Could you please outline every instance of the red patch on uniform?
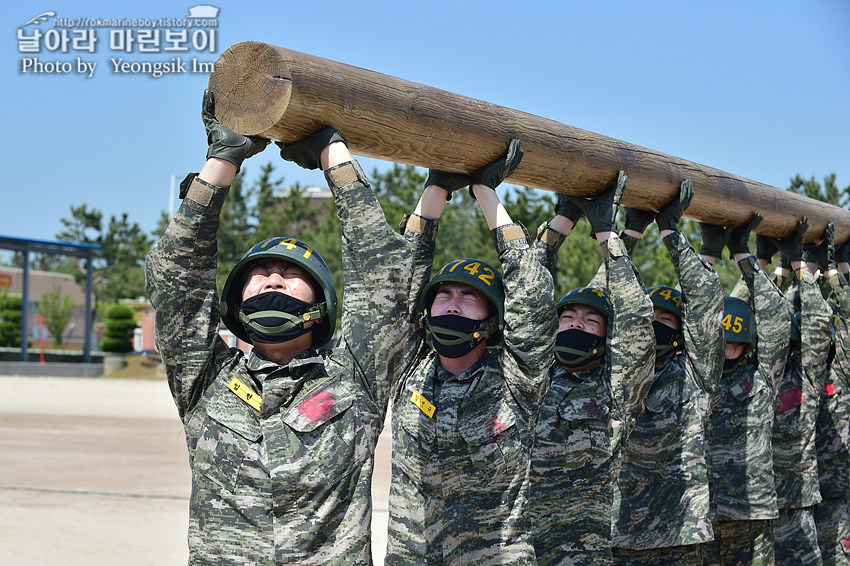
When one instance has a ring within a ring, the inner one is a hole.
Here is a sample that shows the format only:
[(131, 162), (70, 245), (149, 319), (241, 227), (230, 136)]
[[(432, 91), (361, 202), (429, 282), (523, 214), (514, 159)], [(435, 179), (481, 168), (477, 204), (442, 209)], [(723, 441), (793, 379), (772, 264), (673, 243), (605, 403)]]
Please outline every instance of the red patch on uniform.
[(850, 552), (850, 537), (847, 538), (843, 539), (842, 539), (841, 543), (845, 551), (846, 552)]
[(298, 407), (299, 413), (311, 422), (315, 422), (327, 420), (335, 403), (335, 399), (332, 393), (328, 391), (323, 391), (303, 401)]
[(752, 385), (748, 380), (744, 380), (742, 383), (743, 387), (745, 388), (747, 392), (750, 392), (752, 389)]
[(834, 395), (835, 391), (834, 383), (829, 382), (825, 382), (827, 383), (824, 383), (824, 390), (827, 396), (831, 396), (830, 397)]
[(801, 405), (803, 400), (803, 395), (801, 390), (799, 387), (795, 387), (780, 394), (778, 400), (779, 401), (776, 407), (776, 412), (783, 413), (793, 408)]
[(591, 399), (585, 406), (584, 409), (589, 412), (594, 414), (598, 412), (599, 411), (599, 407), (595, 399)]
[(488, 435), (492, 436), (496, 436), (500, 434), (504, 431), (504, 427), (503, 423), (499, 420), (497, 414), (492, 414), (491, 420), (487, 421), (485, 425)]

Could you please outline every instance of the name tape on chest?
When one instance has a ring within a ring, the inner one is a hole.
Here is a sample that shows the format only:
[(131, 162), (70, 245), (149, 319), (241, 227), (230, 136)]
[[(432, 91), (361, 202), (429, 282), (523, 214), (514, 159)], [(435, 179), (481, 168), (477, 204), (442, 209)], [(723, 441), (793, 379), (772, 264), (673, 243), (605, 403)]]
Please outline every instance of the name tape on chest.
[(411, 402), (421, 409), (429, 418), (433, 418), (434, 412), (435, 414), (436, 407), (418, 392), (414, 391), (411, 397)]
[(260, 412), (262, 401), (262, 397), (258, 394), (254, 392), (236, 377), (233, 377), (227, 387), (236, 394), (241, 399), (254, 409)]

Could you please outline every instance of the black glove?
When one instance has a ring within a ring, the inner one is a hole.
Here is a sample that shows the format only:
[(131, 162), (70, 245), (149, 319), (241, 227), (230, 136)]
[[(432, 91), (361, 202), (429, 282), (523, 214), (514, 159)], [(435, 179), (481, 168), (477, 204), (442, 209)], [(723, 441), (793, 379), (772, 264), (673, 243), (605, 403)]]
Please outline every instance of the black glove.
[(765, 260), (769, 263), (771, 262), (773, 257), (778, 251), (777, 247), (772, 239), (766, 236), (757, 234), (756, 237), (756, 257), (760, 260)]
[(296, 142), (291, 143), (275, 142), (280, 148), (280, 155), (284, 160), (291, 161), (306, 169), (321, 169), (321, 164), (320, 158), (323, 150), (332, 143), (340, 141), (347, 144), (345, 140), (337, 129), (331, 126), (327, 126), (319, 130)]
[(620, 171), (616, 182), (610, 187), (592, 198), (577, 197), (568, 195), (565, 196), (570, 202), (581, 209), (590, 223), (592, 234), (609, 231), (616, 231), (616, 224), (615, 220), (621, 197), (626, 185), (627, 177), (624, 171)]
[(791, 264), (787, 256), (783, 253), (780, 254), (780, 259), (778, 263), (778, 266), (783, 269), (789, 270), (793, 269), (792, 268)]
[(742, 224), (731, 227), (728, 241), (727, 248), (732, 256), (743, 253), (750, 254), (748, 243), (750, 233), (762, 222), (763, 218), (761, 214), (755, 213), (750, 220)]
[(472, 190), (472, 185), (482, 184), (494, 190), (506, 178), (511, 175), (520, 163), (524, 154), (521, 148), (521, 142), (517, 139), (512, 139), (504, 156), (489, 164), (484, 166), (471, 174), (469, 179), (470, 183), (469, 193), (474, 200), (475, 196)]
[(429, 169), (429, 173), (424, 186), (435, 185), (447, 191), (446, 201), (451, 200), (453, 192), (469, 185), (469, 175), (457, 173), (453, 173), (445, 172), (433, 169)]
[(632, 230), (641, 234), (646, 230), (647, 226), (655, 220), (655, 213), (652, 211), (647, 211), (639, 209), (627, 207), (625, 207), (625, 224), (624, 228), (627, 230)]
[(782, 254), (786, 256), (789, 262), (803, 261), (804, 239), (804, 235), (808, 227), (807, 218), (805, 215), (799, 220), (795, 229), (790, 235), (782, 239), (774, 239), (774, 243)]
[(555, 211), (555, 214), (563, 216), (571, 220), (574, 226), (584, 214), (581, 208), (572, 203), (565, 194), (559, 193), (557, 196), (557, 203)]
[(850, 263), (850, 238), (845, 243), (835, 247), (835, 257), (836, 263)]
[(202, 107), (202, 117), (206, 130), (208, 145), (206, 157), (222, 159), (232, 163), (239, 169), (245, 159), (263, 151), (269, 143), (267, 139), (256, 137), (248, 137), (234, 132), (219, 122), (215, 116), (215, 105), (214, 96), (211, 90), (205, 89)]
[(692, 183), (688, 178), (681, 183), (679, 194), (657, 214), (655, 220), (660, 230), (669, 230), (674, 231), (678, 230), (678, 223), (683, 214), (690, 204), (694, 195)]
[(837, 269), (834, 242), (834, 223), (829, 222), (824, 232), (823, 239), (819, 245), (811, 244), (804, 246), (810, 257), (819, 267), (822, 272), (826, 272), (830, 269)]
[(717, 258), (722, 260), (722, 252), (728, 241), (731, 233), (731, 228), (700, 222), (699, 224), (701, 232), (702, 244), (700, 254)]

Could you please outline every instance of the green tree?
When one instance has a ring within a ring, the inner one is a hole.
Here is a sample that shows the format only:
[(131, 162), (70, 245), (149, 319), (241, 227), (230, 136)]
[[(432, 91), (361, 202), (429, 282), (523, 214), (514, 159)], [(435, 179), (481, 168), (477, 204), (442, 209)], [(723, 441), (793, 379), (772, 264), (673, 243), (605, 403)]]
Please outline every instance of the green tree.
[[(153, 242), (141, 229), (138, 224), (129, 220), (129, 215), (125, 212), (119, 217), (111, 216), (108, 223), (104, 225), (103, 214), (95, 209), (89, 210), (86, 204), (76, 207), (71, 206), (71, 218), (60, 219), (66, 229), (56, 236), (61, 241), (96, 244), (101, 246), (101, 252), (93, 261), (94, 311), (102, 302), (113, 302), (124, 299), (134, 299), (144, 295), (144, 257)], [(84, 264), (74, 262), (75, 267), (71, 272), (78, 284), (84, 284), (86, 272)]]
[(63, 340), (63, 336), (64, 330), (73, 315), (75, 307), (72, 297), (66, 294), (62, 294), (57, 286), (54, 284), (51, 290), (46, 291), (42, 294), (38, 309), (40, 314), (44, 317), (45, 324), (49, 332), (54, 336), (54, 347), (61, 347)]
[(7, 347), (19, 347), (21, 343), (22, 299), (21, 294), (10, 293), (4, 288), (0, 293), (0, 346)]
[(790, 180), (789, 191), (806, 196), (810, 198), (845, 208), (850, 202), (850, 185), (841, 189), (838, 186), (836, 180), (836, 173), (827, 174), (823, 179), (823, 185), (813, 177), (805, 180), (799, 173)]
[(252, 187), (247, 187), (244, 180), (245, 172), (244, 167), (237, 174), (231, 186), (221, 211), (219, 228), (217, 234), (218, 256), (217, 285), (220, 290), (227, 275), (242, 256), (256, 241), (256, 208), (253, 204), (254, 191)]
[(112, 304), (105, 311), (104, 319), (106, 326), (104, 337), (100, 344), (100, 349), (105, 352), (123, 353), (130, 352), (133, 347), (132, 341), (135, 329), (137, 326), (133, 310), (128, 306), (123, 304)]

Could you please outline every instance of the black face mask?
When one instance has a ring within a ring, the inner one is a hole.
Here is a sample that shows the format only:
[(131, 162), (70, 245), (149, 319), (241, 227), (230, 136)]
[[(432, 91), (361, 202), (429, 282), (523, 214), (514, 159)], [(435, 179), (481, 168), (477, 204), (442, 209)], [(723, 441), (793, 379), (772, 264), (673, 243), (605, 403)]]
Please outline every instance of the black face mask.
[(557, 333), (555, 347), (555, 357), (559, 364), (565, 368), (571, 370), (585, 365), (604, 356), (605, 350), (605, 338), (597, 336), (579, 329), (568, 329)]
[(312, 329), (303, 327), (307, 321), (319, 319), (327, 313), (325, 303), (308, 303), (281, 292), (269, 291), (248, 298), (242, 301), (239, 314), (239, 320), (243, 323), (246, 333), (253, 342), (268, 343), (279, 343), (289, 341), (302, 335)]
[(684, 347), (683, 339), (680, 331), (674, 329), (658, 321), (653, 321), (653, 327), (656, 339), (656, 359), (660, 361), (672, 353), (682, 350)]
[(480, 328), (487, 318), (478, 320), (466, 318), (456, 315), (445, 315), (433, 317), (429, 315), (426, 324), (427, 329), (431, 336), (434, 348), (439, 354), (448, 358), (458, 358), (470, 352), (480, 343), (488, 338), (498, 327), (496, 320), (485, 328)]
[(723, 367), (723, 375), (728, 375), (732, 373), (736, 370), (747, 360), (747, 356), (745, 351), (741, 356), (735, 359), (725, 359)]

